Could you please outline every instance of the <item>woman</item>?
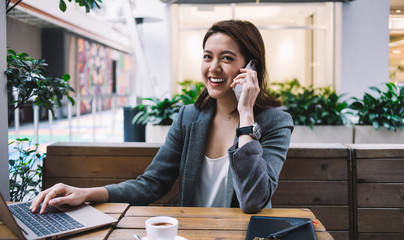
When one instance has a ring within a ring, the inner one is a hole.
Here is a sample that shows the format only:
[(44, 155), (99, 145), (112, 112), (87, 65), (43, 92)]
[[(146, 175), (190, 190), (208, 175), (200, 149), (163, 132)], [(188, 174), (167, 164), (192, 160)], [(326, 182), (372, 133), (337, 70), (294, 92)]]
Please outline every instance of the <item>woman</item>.
[[(270, 207), (270, 200), (277, 186), (279, 174), (285, 160), (293, 125), (290, 115), (278, 109), (280, 103), (266, 91), (266, 68), (264, 43), (258, 30), (251, 22), (235, 20), (217, 22), (207, 32), (203, 41), (204, 52), (201, 68), (205, 88), (195, 104), (183, 107), (171, 127), (165, 142), (144, 174), (135, 179), (116, 184), (93, 188), (77, 188), (62, 184), (58, 184), (40, 193), (34, 200), (31, 206), (31, 211), (36, 212), (43, 201), (40, 213), (44, 212), (47, 205), (55, 206), (63, 204), (77, 205), (86, 202), (127, 202), (133, 205), (146, 205), (164, 196), (179, 176), (179, 206), (228, 207), (239, 207), (245, 212), (250, 213), (259, 211), (265, 207)], [(242, 85), (241, 97), (236, 99), (233, 89), (238, 84)], [(254, 61), (256, 70), (244, 68), (249, 60)], [(258, 130), (261, 126), (261, 135)]]

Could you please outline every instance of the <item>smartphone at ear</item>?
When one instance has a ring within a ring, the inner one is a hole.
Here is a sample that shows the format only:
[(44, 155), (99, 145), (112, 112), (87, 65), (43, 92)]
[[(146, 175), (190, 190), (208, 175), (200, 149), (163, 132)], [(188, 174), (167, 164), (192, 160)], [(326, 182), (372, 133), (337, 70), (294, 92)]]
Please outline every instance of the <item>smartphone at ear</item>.
[[(241, 95), (242, 91), (242, 86), (241, 84), (237, 84), (233, 89), (235, 95), (237, 100), (238, 101)], [(256, 71), (256, 69), (254, 60), (250, 60), (246, 66), (245, 68), (248, 68), (253, 70)]]

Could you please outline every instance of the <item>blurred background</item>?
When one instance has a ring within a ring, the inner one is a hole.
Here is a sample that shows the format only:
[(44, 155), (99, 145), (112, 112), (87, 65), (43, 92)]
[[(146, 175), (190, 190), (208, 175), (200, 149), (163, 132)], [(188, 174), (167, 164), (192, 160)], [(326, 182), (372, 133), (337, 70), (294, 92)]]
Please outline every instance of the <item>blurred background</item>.
[(367, 1), (363, 0), (343, 1), (260, 1), (148, 0), (126, 0), (104, 1), (88, 12), (77, 4), (66, 1), (66, 11), (62, 13), (56, 0), (24, 0), (6, 14), (6, 46), (18, 52), (25, 52), (35, 59), (45, 58), (48, 65), (47, 70), (51, 76), (60, 77), (67, 72), (71, 78), (69, 82), (76, 92), (70, 94), (75, 100), (75, 106), (65, 100), (61, 108), (55, 109), (55, 116), (51, 117), (48, 110), (41, 108), (35, 109), (32, 104), (25, 104), (17, 113), (8, 117), (9, 139), (28, 137), (35, 142), (48, 144), (57, 141), (124, 141), (124, 107), (132, 108), (142, 103), (144, 97), (171, 98), (182, 91), (184, 82), (197, 83), (201, 81), (200, 64), (202, 57), (202, 39), (206, 31), (214, 22), (226, 19), (242, 19), (251, 21), (259, 27), (265, 41), (269, 78), (272, 83), (285, 83), (294, 80), (302, 87), (329, 87), (344, 99), (362, 96), (370, 87), (392, 82), (399, 85), (404, 83), (404, 2), (399, 0)]

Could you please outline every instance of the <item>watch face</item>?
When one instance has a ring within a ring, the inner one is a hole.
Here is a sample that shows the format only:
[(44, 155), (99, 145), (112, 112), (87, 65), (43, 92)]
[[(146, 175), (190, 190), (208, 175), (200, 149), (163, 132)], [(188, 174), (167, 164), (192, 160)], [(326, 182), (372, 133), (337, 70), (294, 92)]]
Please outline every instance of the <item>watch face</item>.
[(260, 127), (256, 122), (253, 126), (253, 132), (251, 136), (255, 139), (257, 139), (258, 140), (261, 136), (261, 131)]

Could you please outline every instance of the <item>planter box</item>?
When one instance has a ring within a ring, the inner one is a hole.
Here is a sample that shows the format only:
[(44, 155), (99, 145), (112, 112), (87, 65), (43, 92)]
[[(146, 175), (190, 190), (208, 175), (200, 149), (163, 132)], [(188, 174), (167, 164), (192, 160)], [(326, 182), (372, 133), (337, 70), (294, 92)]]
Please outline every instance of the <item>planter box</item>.
[(309, 126), (295, 126), (291, 138), (291, 143), (336, 143), (349, 144), (353, 143), (353, 126), (336, 126), (326, 125), (324, 126), (314, 126), (312, 130)]
[(159, 143), (164, 143), (166, 137), (168, 133), (170, 126), (166, 126), (156, 125), (147, 124), (146, 127), (146, 135), (145, 137), (147, 142), (152, 143), (150, 142)]
[(373, 143), (384, 144), (403, 144), (404, 142), (404, 129), (397, 129), (396, 131), (392, 130), (389, 130), (383, 127), (380, 127), (380, 128), (376, 130), (373, 126), (369, 126), (365, 125), (361, 126), (358, 125), (354, 127), (355, 134), (354, 135), (354, 143), (357, 144), (369, 143), (369, 144)]
[(140, 111), (136, 108), (129, 107), (125, 107), (123, 108), (124, 112), (124, 142), (145, 142), (145, 125), (132, 124), (132, 121), (133, 117)]

